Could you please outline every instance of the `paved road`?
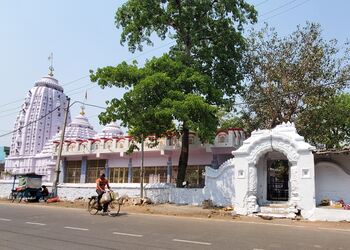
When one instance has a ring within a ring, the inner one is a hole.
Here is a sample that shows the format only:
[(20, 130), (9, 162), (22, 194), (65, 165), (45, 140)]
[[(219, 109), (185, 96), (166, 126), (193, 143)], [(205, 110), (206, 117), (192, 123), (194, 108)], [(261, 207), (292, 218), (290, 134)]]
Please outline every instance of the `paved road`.
[(66, 250), (75, 249), (171, 249), (247, 249), (251, 250), (286, 249), (350, 249), (350, 230), (337, 230), (314, 227), (307, 227), (291, 225), (226, 221), (214, 221), (203, 219), (180, 218), (176, 217), (134, 214), (122, 214), (118, 217), (98, 216), (91, 216), (84, 210), (76, 209), (45, 207), (16, 204), (0, 204), (0, 250), (15, 249), (35, 250), (44, 249), (62, 249)]

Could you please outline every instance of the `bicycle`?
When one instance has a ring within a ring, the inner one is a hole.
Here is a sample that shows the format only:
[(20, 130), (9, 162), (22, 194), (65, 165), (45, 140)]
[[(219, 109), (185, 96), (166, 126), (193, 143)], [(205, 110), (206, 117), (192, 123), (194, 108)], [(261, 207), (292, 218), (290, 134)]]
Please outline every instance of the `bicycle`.
[(25, 199), (25, 190), (21, 189), (23, 190), (19, 190), (13, 189), (15, 190), (11, 190), (11, 192), (9, 196), (9, 201), (10, 199), (13, 204), (16, 200), (19, 204), (23, 199), (24, 197)]
[(18, 199), (18, 203), (20, 203), (22, 201), (23, 197), (23, 195), (21, 191), (18, 191), (14, 189), (13, 190), (12, 189), (8, 199), (12, 201), (10, 202), (14, 203), (15, 200)]
[[(102, 211), (102, 206), (99, 206), (98, 203), (98, 196), (92, 196), (89, 198), (88, 207), (88, 211), (91, 215), (95, 215), (100, 211)], [(117, 199), (111, 199), (113, 200), (108, 203), (108, 215), (111, 216), (116, 216), (118, 215), (120, 211), (120, 207), (121, 203), (120, 198)]]

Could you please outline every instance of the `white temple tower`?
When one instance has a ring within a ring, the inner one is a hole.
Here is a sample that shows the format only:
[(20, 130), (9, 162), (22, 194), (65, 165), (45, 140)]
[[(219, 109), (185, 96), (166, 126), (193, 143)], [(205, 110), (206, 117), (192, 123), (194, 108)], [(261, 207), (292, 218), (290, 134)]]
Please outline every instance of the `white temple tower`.
[[(64, 118), (64, 107), (66, 107), (67, 99), (63, 89), (58, 82), (53, 76), (52, 72), (47, 76), (43, 77), (35, 83), (34, 87), (30, 90), (25, 98), (24, 102), (18, 115), (14, 127), (14, 131), (11, 142), (10, 154), (5, 163), (5, 170), (14, 173), (20, 173), (35, 172), (35, 155), (41, 152), (45, 144), (49, 140), (60, 131)], [(70, 122), (70, 116), (68, 116), (68, 122)]]

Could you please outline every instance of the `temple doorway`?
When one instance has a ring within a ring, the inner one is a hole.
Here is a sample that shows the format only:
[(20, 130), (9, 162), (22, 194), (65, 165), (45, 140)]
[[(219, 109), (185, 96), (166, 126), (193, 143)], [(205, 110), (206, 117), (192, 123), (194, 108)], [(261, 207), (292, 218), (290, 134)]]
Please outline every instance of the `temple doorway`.
[(267, 168), (267, 200), (270, 201), (288, 201), (289, 197), (289, 169), (288, 160), (270, 160), (272, 161), (268, 161)]

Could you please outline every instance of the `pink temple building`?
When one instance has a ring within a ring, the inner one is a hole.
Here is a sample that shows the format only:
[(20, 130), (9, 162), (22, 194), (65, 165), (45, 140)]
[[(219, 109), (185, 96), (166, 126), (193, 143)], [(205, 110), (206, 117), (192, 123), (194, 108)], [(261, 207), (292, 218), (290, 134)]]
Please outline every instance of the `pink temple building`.
[[(107, 125), (98, 133), (92, 128), (83, 111), (70, 122), (70, 118), (66, 129), (62, 157), (60, 183), (94, 183), (101, 172), (105, 172), (112, 183), (140, 183), (141, 152), (136, 151), (131, 154), (127, 154), (132, 138), (124, 133), (116, 123), (111, 123)], [(54, 177), (54, 171), (61, 126), (63, 121), (63, 112), (67, 98), (57, 80), (51, 76), (47, 76), (38, 81), (28, 94), (17, 117), (14, 128), (15, 132), (12, 138), (10, 155), (6, 160), (5, 170), (14, 173), (24, 173), (33, 172), (44, 175), (44, 180), (51, 182)], [(219, 130), (213, 144), (202, 144), (199, 139), (194, 133), (190, 133), (190, 144), (189, 165), (187, 171), (187, 181), (191, 187), (204, 187), (204, 170), (207, 165), (217, 169), (225, 161), (231, 157), (231, 152), (239, 147), (245, 138), (245, 132), (241, 129)], [(174, 183), (177, 173), (177, 167), (181, 145), (181, 140), (176, 135), (159, 139), (159, 144), (155, 147), (148, 147), (149, 141), (145, 140), (145, 183)]]

